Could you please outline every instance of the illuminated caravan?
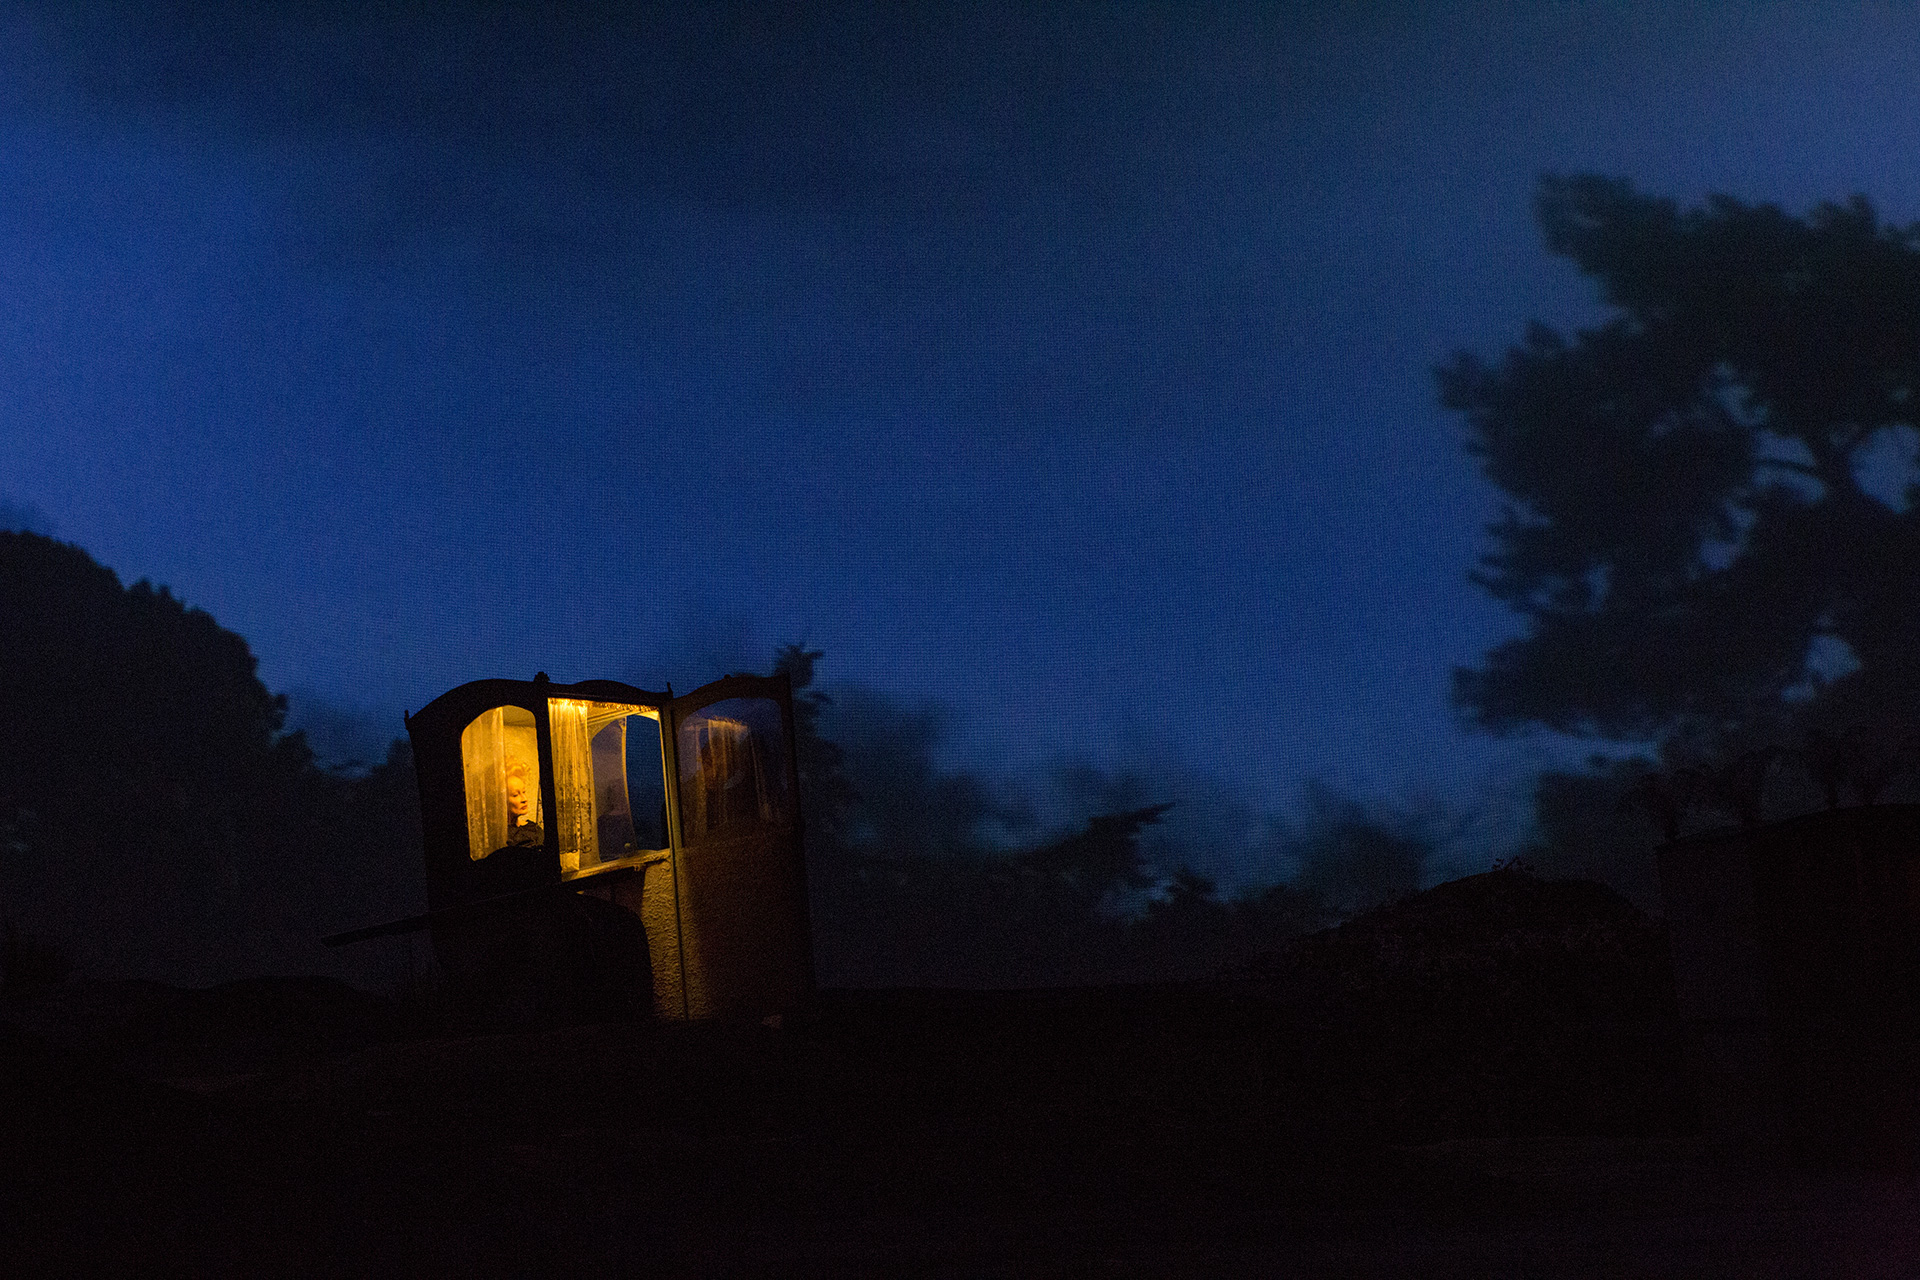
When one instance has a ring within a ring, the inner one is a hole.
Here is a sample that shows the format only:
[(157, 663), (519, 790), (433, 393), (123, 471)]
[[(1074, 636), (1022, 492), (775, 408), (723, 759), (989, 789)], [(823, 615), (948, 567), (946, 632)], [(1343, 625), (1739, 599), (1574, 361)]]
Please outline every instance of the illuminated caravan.
[(618, 903), (638, 916), (646, 931), (656, 1014), (669, 1018), (766, 1017), (796, 1010), (809, 999), (813, 981), (789, 678), (733, 675), (678, 698), (606, 680), (556, 685), (542, 672), (531, 681), (481, 680), (453, 689), (407, 719), (422, 805), (429, 911), (415, 926), (431, 927), (443, 967), (458, 972), (463, 948), (496, 906), (569, 888)]

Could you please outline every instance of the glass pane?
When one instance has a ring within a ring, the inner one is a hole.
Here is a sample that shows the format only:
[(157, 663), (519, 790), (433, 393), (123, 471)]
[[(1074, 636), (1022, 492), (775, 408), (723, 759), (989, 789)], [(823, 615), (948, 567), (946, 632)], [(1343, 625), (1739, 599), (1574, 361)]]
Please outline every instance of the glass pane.
[(634, 834), (627, 777), (627, 737), (628, 717), (622, 716), (608, 722), (593, 732), (591, 742), (596, 846), (601, 861), (612, 860), (632, 851)]
[(484, 712), (463, 729), (461, 741), (469, 838), (469, 857), (477, 862), (507, 847), (526, 846), (538, 847), (544, 845), (536, 725), (531, 711), (508, 705)]
[(789, 822), (793, 816), (793, 799), (788, 790), (784, 728), (778, 703), (769, 699), (729, 699), (706, 706), (686, 717), (679, 726), (677, 746), (684, 838), (690, 841), (746, 829), (754, 825)]
[(639, 831), (650, 831), (654, 821), (649, 812), (636, 819), (630, 773), (642, 771), (650, 759), (654, 774), (659, 774), (657, 711), (635, 705), (556, 698), (548, 700), (554, 759), (558, 841), (562, 871), (582, 871), (655, 845), (639, 843)]
[(628, 717), (627, 724), (626, 763), (628, 796), (636, 851), (668, 848), (664, 759), (658, 713), (648, 709), (639, 717)]

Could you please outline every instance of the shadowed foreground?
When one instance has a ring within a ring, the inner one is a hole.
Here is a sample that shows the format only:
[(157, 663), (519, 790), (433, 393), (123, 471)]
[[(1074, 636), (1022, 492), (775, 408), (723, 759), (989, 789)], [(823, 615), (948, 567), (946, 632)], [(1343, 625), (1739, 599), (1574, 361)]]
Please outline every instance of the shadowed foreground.
[(783, 1027), (608, 1023), (482, 1035), (461, 1032), (320, 979), (263, 980), (192, 992), (140, 983), (63, 985), (3, 1009), (0, 1190), (9, 1257), (49, 1267), (217, 1274), (507, 1274), (592, 1270), (614, 1274), (1025, 1275), (1900, 1276), (1920, 1262), (1920, 1194), (1911, 1175), (1815, 1172), (1709, 1150), (1694, 1128), (1643, 920), (1586, 890), (1495, 874), (1322, 934), (1236, 980), (1199, 985), (1012, 992), (826, 991), (812, 1020)]

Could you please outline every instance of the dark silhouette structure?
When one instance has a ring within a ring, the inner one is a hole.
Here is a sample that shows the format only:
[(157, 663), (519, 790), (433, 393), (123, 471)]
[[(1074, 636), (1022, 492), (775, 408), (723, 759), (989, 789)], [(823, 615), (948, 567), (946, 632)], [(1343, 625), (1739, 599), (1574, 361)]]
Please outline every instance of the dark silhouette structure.
[(427, 927), (443, 967), (458, 986), (545, 1013), (614, 1002), (669, 1018), (765, 1018), (797, 1011), (812, 997), (813, 973), (789, 677), (730, 676), (679, 698), (608, 680), (556, 685), (542, 672), (531, 681), (485, 680), (459, 686), (407, 718), (420, 794), (429, 913), (328, 939), (330, 944)]
[(1920, 1159), (1920, 1102), (1913, 1085), (1920, 1068), (1920, 805), (1896, 804), (1819, 811), (1773, 823), (1704, 832), (1664, 844), (1658, 853), (1680, 1011), (1709, 1130), (1729, 1141), (1782, 1144), (1802, 1158), (1911, 1169)]

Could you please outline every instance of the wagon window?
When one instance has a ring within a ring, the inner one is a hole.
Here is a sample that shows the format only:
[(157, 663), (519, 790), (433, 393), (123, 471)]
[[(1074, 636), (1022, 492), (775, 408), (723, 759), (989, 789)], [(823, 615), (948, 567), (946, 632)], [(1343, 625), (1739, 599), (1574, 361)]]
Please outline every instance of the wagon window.
[(482, 713), (464, 728), (461, 737), (470, 859), (479, 861), (513, 843), (544, 844), (537, 732), (532, 712), (517, 706), (501, 706)]
[(779, 703), (769, 699), (745, 698), (719, 701), (691, 713), (680, 722), (676, 741), (683, 832), (689, 841), (739, 832), (757, 824), (785, 823), (793, 819), (794, 804), (788, 783), (785, 734)]
[(627, 791), (636, 851), (665, 850), (668, 846), (664, 757), (659, 711), (644, 707), (639, 717), (628, 717), (625, 727), (625, 746)]
[(642, 850), (663, 847), (658, 710), (638, 705), (557, 698), (549, 700), (560, 862), (563, 872), (582, 871)]

